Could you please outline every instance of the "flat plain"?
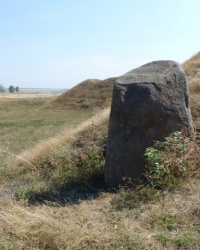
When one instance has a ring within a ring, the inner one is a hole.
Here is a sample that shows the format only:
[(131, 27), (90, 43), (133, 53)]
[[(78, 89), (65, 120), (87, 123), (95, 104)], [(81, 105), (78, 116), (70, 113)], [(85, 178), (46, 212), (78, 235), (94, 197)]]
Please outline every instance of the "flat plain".
[(56, 111), (48, 109), (45, 109), (45, 104), (46, 104), (54, 100), (59, 95), (49, 94), (0, 94), (0, 147), (13, 153), (17, 154), (25, 150), (34, 146), (38, 142), (46, 139), (52, 136), (60, 131), (63, 126), (69, 127), (78, 124), (86, 119), (91, 118), (92, 112), (88, 110), (68, 110)]

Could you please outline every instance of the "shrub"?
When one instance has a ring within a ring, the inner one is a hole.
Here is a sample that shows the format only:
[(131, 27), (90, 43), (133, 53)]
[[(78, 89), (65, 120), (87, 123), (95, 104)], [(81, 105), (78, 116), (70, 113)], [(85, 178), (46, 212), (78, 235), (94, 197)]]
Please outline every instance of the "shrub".
[(103, 173), (104, 162), (104, 158), (100, 151), (94, 150), (95, 149), (84, 148), (74, 160), (74, 163), (76, 168), (77, 174), (77, 178), (83, 182), (87, 182), (89, 179), (101, 177)]
[(146, 149), (145, 155), (146, 159), (146, 163), (144, 175), (147, 182), (151, 187), (162, 189), (168, 187), (172, 186), (179, 181), (179, 176), (183, 178), (188, 175), (192, 168), (196, 167), (193, 161), (195, 159), (194, 155), (196, 152), (195, 148), (196, 148), (195, 144), (188, 138), (184, 137), (181, 132), (173, 132), (170, 136), (166, 138), (164, 142), (155, 142), (153, 146)]

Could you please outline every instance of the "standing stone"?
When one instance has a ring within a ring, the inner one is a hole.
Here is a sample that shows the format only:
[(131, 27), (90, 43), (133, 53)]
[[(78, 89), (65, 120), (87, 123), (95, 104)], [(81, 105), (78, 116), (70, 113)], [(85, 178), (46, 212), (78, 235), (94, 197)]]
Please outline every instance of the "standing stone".
[(155, 140), (162, 141), (174, 131), (183, 131), (189, 134), (193, 131), (192, 121), (189, 103), (189, 94), (187, 80), (182, 67), (179, 63), (172, 61), (155, 61), (142, 66), (131, 71), (123, 75), (116, 80), (114, 85), (110, 119), (107, 148), (105, 168), (105, 182), (108, 187), (115, 187), (125, 183), (124, 178), (138, 179), (142, 177), (145, 163), (144, 155), (146, 148), (152, 146)]

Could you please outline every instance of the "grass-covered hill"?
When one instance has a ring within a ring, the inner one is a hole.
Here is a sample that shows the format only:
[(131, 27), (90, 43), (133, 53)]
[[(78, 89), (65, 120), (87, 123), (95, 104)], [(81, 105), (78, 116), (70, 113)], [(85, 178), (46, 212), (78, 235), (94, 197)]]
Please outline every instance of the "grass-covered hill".
[(183, 63), (183, 67), (185, 71), (189, 84), (190, 96), (191, 108), (193, 119), (195, 122), (197, 129), (200, 129), (200, 52), (199, 52), (193, 56), (188, 60)]
[[(75, 101), (80, 99), (85, 87), (84, 82), (59, 97), (62, 101), (55, 100), (58, 109), (67, 107), (71, 107), (70, 111), (57, 111), (53, 105), (47, 109), (42, 109), (43, 105), (39, 103), (34, 105), (27, 100), (19, 101), (10, 99), (0, 100), (0, 125), (1, 129), (0, 152), (0, 250), (34, 250), (76, 250), (80, 249), (91, 250), (117, 250), (121, 249), (130, 250), (185, 250), (200, 249), (200, 139), (198, 134), (192, 138), (186, 138), (178, 133), (167, 139), (164, 145), (159, 144), (157, 149), (149, 154), (151, 162), (147, 161), (147, 165), (151, 171), (146, 173), (147, 183), (140, 183), (136, 188), (133, 182), (133, 187), (121, 187), (116, 190), (107, 190), (104, 185), (103, 174), (109, 112), (109, 107), (98, 112), (91, 118), (92, 114), (91, 110), (85, 108)], [(200, 130), (200, 93), (199, 88), (191, 88), (191, 78), (189, 78), (191, 93), (191, 107), (196, 128)], [(188, 61), (182, 66), (187, 67), (186, 73), (189, 77), (188, 70), (197, 72), (192, 76), (198, 75), (198, 68), (193, 59)], [(70, 92), (75, 98), (72, 107), (64, 102), (64, 98)], [(100, 84), (99, 80), (93, 80), (93, 83), (87, 82), (92, 93), (91, 87)], [(95, 91), (97, 95), (101, 95), (99, 85)], [(49, 98), (45, 103), (52, 103)], [(91, 98), (94, 105), (95, 100)]]
[(187, 76), (189, 81), (193, 80), (194, 79), (200, 79), (200, 52), (199, 52), (193, 56), (189, 59), (183, 63), (183, 67)]
[(116, 78), (112, 77), (114, 78), (109, 78), (104, 80), (92, 79), (85, 80), (68, 91), (64, 93), (51, 103), (51, 108), (63, 109), (86, 108), (103, 108), (109, 106), (111, 101), (112, 91), (113, 85)]

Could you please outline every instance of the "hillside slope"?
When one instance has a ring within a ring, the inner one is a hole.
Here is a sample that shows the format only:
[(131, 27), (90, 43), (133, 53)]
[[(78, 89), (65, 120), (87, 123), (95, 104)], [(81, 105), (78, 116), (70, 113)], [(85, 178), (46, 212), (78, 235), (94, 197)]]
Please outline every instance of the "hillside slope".
[(189, 83), (190, 97), (190, 103), (193, 119), (195, 125), (197, 130), (200, 130), (200, 52), (199, 52), (193, 56), (189, 59), (183, 63), (183, 67), (185, 71)]
[(189, 59), (183, 63), (183, 67), (187, 76), (188, 80), (190, 81), (194, 78), (196, 78), (200, 80), (200, 52), (199, 52), (193, 56)]
[(103, 108), (109, 106), (110, 104), (112, 94), (112, 90), (114, 82), (116, 78), (114, 76), (113, 78), (109, 78), (104, 80), (92, 79), (85, 80), (68, 91), (64, 93), (51, 103), (51, 107), (59, 109), (84, 108), (96, 108), (94, 107)]
[(183, 67), (185, 71), (187, 78), (188, 78), (190, 91), (192, 94), (195, 93), (197, 93), (196, 94), (200, 92), (200, 52), (198, 52), (198, 53), (190, 58), (190, 59), (183, 63)]

